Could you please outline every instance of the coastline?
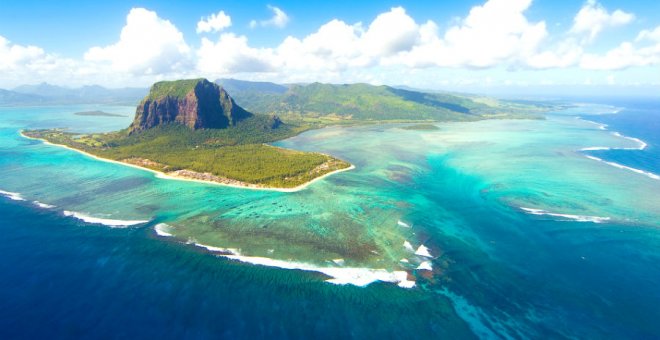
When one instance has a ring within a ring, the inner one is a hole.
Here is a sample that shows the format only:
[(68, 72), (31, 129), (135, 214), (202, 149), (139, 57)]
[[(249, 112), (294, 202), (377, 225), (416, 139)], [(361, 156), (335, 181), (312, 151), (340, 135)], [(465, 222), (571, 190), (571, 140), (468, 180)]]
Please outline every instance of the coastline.
[(44, 144), (63, 148), (74, 151), (96, 160), (127, 166), (154, 173), (158, 178), (172, 180), (194, 182), (206, 184), (218, 185), (228, 187), (244, 189), (270, 191), (285, 192), (295, 192), (303, 190), (313, 183), (324, 178), (334, 174), (355, 169), (355, 167), (352, 163), (349, 167), (332, 171), (315, 178), (307, 182), (292, 188), (262, 187), (255, 184), (247, 183), (243, 185), (223, 183), (219, 182), (204, 180), (173, 175), (156, 170), (129, 163), (100, 157), (79, 149), (76, 149), (66, 145), (53, 143), (43, 139), (31, 137), (24, 134), (23, 130), (19, 130), (19, 133), (23, 138), (40, 141)]

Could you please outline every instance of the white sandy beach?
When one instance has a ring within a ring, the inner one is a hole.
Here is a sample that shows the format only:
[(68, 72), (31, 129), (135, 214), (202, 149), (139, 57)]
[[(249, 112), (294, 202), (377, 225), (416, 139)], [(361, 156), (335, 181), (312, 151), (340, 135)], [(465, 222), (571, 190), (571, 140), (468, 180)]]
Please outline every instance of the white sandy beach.
[(69, 150), (74, 151), (97, 160), (131, 167), (151, 172), (157, 175), (155, 176), (162, 179), (185, 181), (230, 187), (244, 189), (271, 191), (286, 192), (295, 192), (303, 190), (313, 183), (326, 177), (337, 173), (355, 169), (355, 166), (351, 164), (349, 168), (340, 169), (327, 173), (301, 185), (291, 188), (281, 188), (261, 187), (254, 184), (246, 183), (243, 185), (230, 184), (204, 180), (171, 175), (163, 172), (143, 167), (137, 165), (119, 161), (103, 158), (78, 149), (73, 148), (65, 145), (53, 143), (42, 139), (30, 137), (24, 134), (22, 130), (18, 132), (22, 137), (34, 140), (38, 140), (48, 145), (65, 148)]

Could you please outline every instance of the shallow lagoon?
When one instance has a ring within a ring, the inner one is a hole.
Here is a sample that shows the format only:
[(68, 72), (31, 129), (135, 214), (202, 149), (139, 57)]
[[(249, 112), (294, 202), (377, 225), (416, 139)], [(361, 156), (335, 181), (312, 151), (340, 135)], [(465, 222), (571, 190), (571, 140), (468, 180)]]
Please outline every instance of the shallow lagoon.
[[(660, 243), (659, 180), (587, 158), (592, 153), (579, 150), (592, 147), (638, 148), (637, 141), (616, 136), (594, 123), (575, 118), (578, 114), (607, 112), (611, 107), (581, 107), (540, 120), (507, 120), (439, 124), (437, 131), (409, 131), (394, 125), (315, 130), (276, 144), (280, 146), (333, 154), (356, 165), (353, 171), (335, 174), (297, 193), (246, 190), (157, 178), (153, 173), (97, 161), (74, 152), (21, 138), (17, 131), (22, 128), (66, 126), (76, 130), (110, 130), (127, 126), (129, 118), (72, 116), (73, 112), (98, 108), (86, 107), (2, 108), (0, 114), (0, 190), (18, 193), (27, 201), (2, 203), (30, 205), (32, 200), (55, 206), (42, 214), (100, 230), (94, 233), (115, 233), (162, 242), (176, 249), (196, 249), (185, 257), (210, 256), (194, 242), (215, 248), (233, 248), (243, 256), (267, 258), (327, 268), (366, 268), (408, 272), (417, 287), (405, 290), (390, 284), (353, 288), (322, 283), (328, 276), (265, 268), (214, 257), (219, 268), (238, 266), (248, 271), (264, 271), (265, 277), (294, 276), (318, 282), (337, 295), (347, 291), (359, 301), (385, 288), (403, 291), (404, 300), (426, 296), (436, 302), (437, 309), (427, 306), (412, 314), (437, 328), (411, 324), (430, 335), (469, 326), (473, 334), (482, 335), (658, 335), (652, 316), (658, 314), (659, 294), (655, 291), (660, 277), (655, 250)], [(150, 220), (149, 224), (119, 230), (64, 217), (63, 210), (108, 220)], [(102, 107), (105, 112), (131, 113), (131, 107)], [(169, 226), (163, 230), (174, 237), (159, 237), (154, 229), (161, 222)], [(427, 247), (432, 258), (420, 255), (420, 245)], [(252, 286), (269, 289), (268, 279)]]

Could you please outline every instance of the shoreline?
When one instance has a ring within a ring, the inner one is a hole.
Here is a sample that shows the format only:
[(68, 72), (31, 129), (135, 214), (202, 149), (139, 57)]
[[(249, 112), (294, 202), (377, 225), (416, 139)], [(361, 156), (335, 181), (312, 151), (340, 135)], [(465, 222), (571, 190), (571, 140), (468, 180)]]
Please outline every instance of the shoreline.
[(289, 188), (265, 187), (260, 187), (255, 184), (247, 183), (244, 185), (231, 184), (185, 177), (172, 175), (156, 170), (125, 162), (100, 157), (82, 150), (73, 148), (66, 145), (53, 143), (43, 139), (31, 137), (24, 134), (23, 130), (19, 130), (19, 135), (26, 139), (37, 140), (47, 145), (59, 147), (74, 151), (96, 160), (127, 166), (142, 170), (151, 172), (155, 174), (157, 178), (163, 179), (183, 181), (194, 182), (205, 184), (217, 185), (241, 189), (260, 190), (266, 191), (289, 192), (295, 192), (300, 191), (317, 181), (334, 174), (355, 169), (353, 164), (346, 168), (334, 170), (295, 187)]

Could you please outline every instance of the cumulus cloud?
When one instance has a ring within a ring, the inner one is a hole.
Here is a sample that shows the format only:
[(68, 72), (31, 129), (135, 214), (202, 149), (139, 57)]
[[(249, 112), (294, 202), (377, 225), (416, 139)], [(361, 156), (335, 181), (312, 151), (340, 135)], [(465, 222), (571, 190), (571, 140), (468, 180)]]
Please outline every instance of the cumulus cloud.
[(268, 5), (268, 10), (272, 11), (273, 15), (270, 19), (261, 21), (253, 20), (249, 23), (251, 28), (255, 28), (258, 26), (266, 27), (270, 26), (279, 28), (283, 28), (287, 25), (290, 20), (289, 16), (285, 12), (279, 8), (274, 6)]
[[(127, 82), (145, 85), (164, 78), (207, 77), (242, 75), (253, 79), (274, 80), (285, 82), (308, 81), (365, 81), (373, 83), (398, 83), (409, 74), (413, 77), (434, 79), (435, 72), (423, 70), (500, 68), (509, 70), (566, 68), (573, 67), (588, 70), (613, 70), (660, 65), (660, 26), (641, 31), (633, 40), (624, 42), (604, 53), (591, 53), (589, 43), (608, 27), (620, 26), (633, 20), (634, 15), (620, 10), (609, 12), (593, 0), (587, 1), (574, 18), (572, 27), (560, 34), (550, 36), (544, 20), (529, 20), (526, 14), (531, 6), (531, 0), (487, 0), (444, 27), (433, 21), (418, 22), (401, 7), (396, 7), (375, 16), (371, 21), (350, 23), (337, 19), (330, 20), (305, 36), (289, 36), (274, 47), (251, 46), (247, 36), (224, 31), (231, 26), (231, 18), (222, 11), (203, 18), (197, 24), (197, 33), (222, 33), (215, 36), (199, 36), (198, 48), (192, 49), (175, 25), (154, 12), (141, 8), (134, 8), (128, 14), (118, 41), (110, 45), (89, 48), (82, 60), (63, 59), (35, 46), (15, 44), (0, 36), (0, 84), (24, 78), (84, 80), (88, 83), (100, 80), (104, 84), (127, 85)], [(273, 18), (253, 24), (257, 26), (284, 27), (289, 20), (287, 14), (272, 5)], [(478, 76), (474, 81), (486, 82)]]
[(642, 30), (637, 36), (634, 41), (629, 41), (623, 42), (616, 47), (603, 54), (585, 53), (580, 62), (579, 66), (584, 69), (597, 70), (619, 70), (634, 67), (642, 67), (647, 66), (660, 65), (660, 26), (653, 29)]
[(635, 17), (633, 14), (625, 12), (619, 9), (615, 10), (614, 12), (610, 13), (601, 5), (595, 0), (588, 0), (579, 11), (574, 18), (572, 27), (569, 31), (575, 34), (584, 35), (587, 41), (593, 41), (598, 35), (602, 31), (606, 28), (620, 26), (627, 24), (633, 21)]
[(190, 48), (184, 40), (183, 35), (170, 21), (162, 19), (154, 12), (143, 8), (132, 8), (128, 15), (126, 23), (121, 32), (119, 41), (114, 44), (104, 47), (93, 47), (86, 52), (84, 56), (85, 61), (109, 63), (115, 70), (137, 74), (161, 74), (179, 70), (185, 68), (189, 62)]
[(0, 81), (0, 86), (13, 86), (24, 83), (27, 81), (37, 81), (43, 79), (70, 79), (78, 73), (77, 64), (75, 61), (67, 58), (61, 58), (56, 55), (48, 53), (41, 48), (36, 46), (28, 45), (27, 46), (13, 43), (4, 37), (0, 35), (0, 71), (2, 74)]
[[(552, 44), (544, 21), (531, 22), (525, 14), (531, 5), (531, 0), (488, 0), (482, 5), (474, 6), (464, 18), (460, 19), (442, 33), (435, 22), (418, 23), (400, 6), (378, 15), (367, 25), (360, 23), (350, 24), (338, 19), (334, 19), (321, 26), (317, 31), (301, 38), (290, 36), (275, 48), (251, 48), (246, 37), (224, 34), (216, 43), (204, 38), (198, 53), (198, 70), (216, 75), (244, 72), (268, 72), (289, 79), (294, 75), (304, 75), (307, 80), (338, 78), (342, 74), (357, 74), (370, 68), (379, 66), (415, 69), (432, 67), (473, 68), (488, 68), (497, 67), (539, 69), (565, 68), (575, 66), (581, 66), (588, 69), (613, 69), (638, 65), (650, 65), (655, 63), (655, 49), (651, 46), (639, 50), (625, 44), (605, 55), (585, 54), (583, 41), (573, 35), (581, 30), (572, 27), (566, 38)], [(632, 15), (620, 11), (611, 13), (605, 12), (608, 19), (593, 21), (602, 25), (597, 30), (629, 21)], [(577, 16), (576, 22), (583, 22), (591, 11), (605, 11), (597, 3), (589, 1)], [(637, 40), (652, 40), (660, 37), (660, 29), (640, 33)]]
[(213, 14), (205, 18), (201, 18), (197, 25), (196, 32), (198, 33), (219, 32), (231, 26), (231, 17), (223, 11), (219, 11), (217, 14)]
[(364, 52), (368, 55), (381, 56), (390, 56), (402, 51), (406, 51), (413, 47), (419, 40), (420, 36), (419, 27), (413, 18), (409, 17), (402, 7), (396, 7), (387, 12), (378, 15), (369, 26), (367, 31), (361, 37), (364, 48)]
[(640, 47), (635, 45), (631, 42), (624, 42), (615, 48), (602, 55), (596, 54), (585, 54), (580, 63), (581, 68), (593, 70), (619, 70), (631, 67), (636, 67), (655, 65), (660, 64), (660, 43)]
[(642, 30), (638, 35), (636, 39), (636, 41), (647, 41), (660, 42), (660, 26), (659, 26), (652, 30)]
[(204, 73), (216, 75), (246, 72), (250, 73), (255, 72), (266, 72), (271, 70), (272, 66), (269, 61), (270, 57), (268, 50), (249, 47), (245, 36), (237, 36), (232, 33), (225, 33), (220, 36), (219, 40), (215, 43), (206, 38), (202, 38), (202, 42), (201, 46), (197, 52), (198, 59), (197, 68)]
[(24, 46), (12, 43), (4, 37), (0, 35), (0, 70), (10, 70), (31, 65), (37, 63), (42, 63), (45, 59), (49, 59), (43, 49), (36, 46)]
[(459, 20), (457, 24), (450, 26), (442, 36), (438, 32), (438, 27), (434, 22), (430, 21), (423, 25), (419, 26), (419, 40), (409, 51), (404, 51), (394, 58), (386, 61), (391, 64), (401, 63), (410, 67), (453, 67), (486, 68), (506, 64), (523, 64), (534, 67), (536, 65), (547, 67), (546, 65), (563, 57), (546, 54), (540, 55), (539, 48), (548, 35), (544, 21), (530, 22), (525, 15), (525, 11), (531, 6), (531, 0), (490, 0), (482, 5), (473, 7), (465, 18)]

